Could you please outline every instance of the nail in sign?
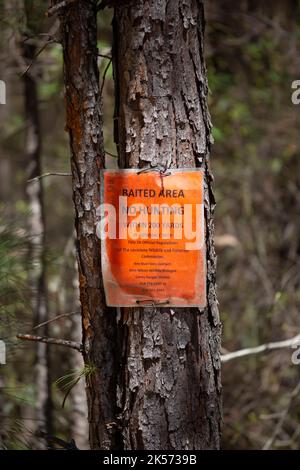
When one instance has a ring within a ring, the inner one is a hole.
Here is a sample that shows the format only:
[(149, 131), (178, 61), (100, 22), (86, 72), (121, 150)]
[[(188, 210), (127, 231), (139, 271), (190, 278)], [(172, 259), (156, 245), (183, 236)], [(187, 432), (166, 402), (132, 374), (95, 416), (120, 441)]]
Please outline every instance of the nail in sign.
[(100, 212), (100, 222), (97, 228), (101, 241), (101, 252), (103, 279), (107, 305), (131, 307), (136, 306), (146, 306), (152, 304), (169, 307), (198, 307), (203, 308), (206, 304), (206, 273), (204, 211), (204, 175), (202, 169), (176, 169), (164, 173), (154, 172), (141, 172), (141, 170), (103, 170), (101, 174), (102, 186)]

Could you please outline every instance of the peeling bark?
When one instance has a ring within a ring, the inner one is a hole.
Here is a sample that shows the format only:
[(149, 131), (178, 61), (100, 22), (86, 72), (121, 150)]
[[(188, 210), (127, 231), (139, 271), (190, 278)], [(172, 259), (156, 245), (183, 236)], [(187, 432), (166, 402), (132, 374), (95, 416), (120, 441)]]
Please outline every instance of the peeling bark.
[(102, 114), (97, 61), (97, 2), (93, 0), (82, 0), (78, 2), (73, 2), (60, 13), (61, 31), (64, 59), (64, 71), (66, 111), (67, 117), (66, 129), (70, 137), (71, 161), (77, 245), (77, 255), (79, 271), (79, 282), (83, 332), (84, 360), (90, 372), (87, 376), (86, 385), (91, 448), (111, 449), (116, 446), (116, 428), (108, 424), (114, 421), (116, 413), (115, 406), (115, 376), (117, 355), (116, 350), (116, 310), (106, 307), (102, 282), (100, 242), (96, 235), (96, 225), (97, 221), (96, 210), (100, 202), (99, 171), (104, 165), (104, 154), (102, 130)]
[(122, 371), (118, 379), (118, 392), (119, 424), (125, 449), (218, 449), (220, 444), (221, 399), (220, 366), (220, 325), (215, 283), (216, 261), (213, 240), (213, 220), (214, 200), (211, 188), (212, 178), (209, 167), (209, 154), (211, 139), (211, 123), (207, 105), (207, 81), (203, 50), (204, 15), (202, 2), (195, 0), (153, 0), (145, 1), (137, 0), (126, 6), (117, 6), (115, 10), (114, 29), (114, 62), (117, 93), (115, 121), (116, 125), (115, 136), (118, 148), (120, 168), (142, 168), (146, 167), (177, 168), (202, 167), (205, 171), (205, 199), (208, 307), (203, 310), (193, 309), (123, 309), (119, 325), (122, 353)]
[(104, 165), (104, 153), (101, 129), (102, 117), (97, 64), (96, 33), (96, 0), (84, 0), (70, 4), (60, 15), (65, 67), (67, 129), (70, 135), (71, 158), (77, 238), (77, 245), (83, 326), (84, 360), (95, 368), (87, 378), (87, 392), (90, 427), (90, 444), (93, 449), (218, 449), (220, 444), (221, 395), (220, 372), (220, 325), (215, 287), (216, 260), (213, 242), (213, 217), (214, 201), (211, 189), (212, 178), (209, 168), (209, 156), (211, 124), (207, 107), (207, 86), (203, 52), (203, 4), (195, 0), (165, 0), (131, 1), (117, 3), (114, 22), (115, 43), (114, 52), (116, 87), (116, 135), (120, 167), (202, 167), (205, 171), (205, 197), (208, 307), (201, 311), (197, 309), (158, 309), (148, 308), (122, 309), (117, 319), (115, 310), (105, 306), (100, 264), (100, 244), (95, 232), (96, 210), (99, 203), (99, 171)]

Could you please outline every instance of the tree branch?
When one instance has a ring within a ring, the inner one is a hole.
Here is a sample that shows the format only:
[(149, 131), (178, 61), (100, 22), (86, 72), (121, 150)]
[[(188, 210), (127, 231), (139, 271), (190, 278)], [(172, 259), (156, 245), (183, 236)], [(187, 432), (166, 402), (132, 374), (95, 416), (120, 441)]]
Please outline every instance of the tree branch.
[(49, 320), (39, 324), (33, 327), (34, 330), (46, 325), (53, 322), (65, 317), (68, 317), (76, 314), (80, 314), (80, 311), (73, 311), (75, 312), (66, 313), (59, 315)]
[(261, 353), (262, 352), (279, 349), (286, 348), (290, 348), (294, 346), (300, 345), (300, 334), (290, 339), (276, 342), (267, 343), (256, 347), (243, 349), (225, 354), (221, 355), (221, 362), (225, 363), (233, 359)]
[(291, 393), (289, 398), (288, 403), (285, 409), (281, 414), (281, 416), (276, 426), (272, 435), (267, 441), (264, 446), (262, 450), (270, 450), (283, 427), (285, 421), (288, 415), (294, 400), (299, 394), (300, 390), (300, 382), (298, 382), (298, 383)]
[(82, 352), (83, 351), (82, 344), (72, 341), (61, 339), (52, 338), (48, 337), (36, 336), (28, 334), (18, 334), (17, 337), (18, 339), (23, 340), (37, 342), (41, 342), (51, 344), (68, 347), (69, 348), (74, 349), (80, 352)]
[(102, 80), (102, 83), (100, 91), (100, 96), (102, 96), (102, 94), (105, 82), (106, 75), (109, 68), (112, 62), (112, 59), (110, 59), (107, 64), (106, 68), (105, 68)]
[(105, 54), (99, 53), (97, 55), (102, 58), (108, 59), (110, 60), (113, 58), (110, 56)]
[(27, 179), (27, 183), (29, 183), (40, 180), (41, 179), (50, 176), (71, 176), (71, 173), (67, 173), (53, 172), (48, 172), (28, 180)]
[(105, 149), (105, 153), (110, 156), (116, 158), (118, 158), (118, 156), (106, 150)]
[(21, 78), (22, 77), (27, 74), (30, 69), (38, 57), (44, 50), (48, 45), (53, 43), (56, 42), (52, 39), (48, 39), (50, 40), (47, 40), (39, 50), (38, 50), (33, 59), (28, 65), (24, 72), (21, 74)]

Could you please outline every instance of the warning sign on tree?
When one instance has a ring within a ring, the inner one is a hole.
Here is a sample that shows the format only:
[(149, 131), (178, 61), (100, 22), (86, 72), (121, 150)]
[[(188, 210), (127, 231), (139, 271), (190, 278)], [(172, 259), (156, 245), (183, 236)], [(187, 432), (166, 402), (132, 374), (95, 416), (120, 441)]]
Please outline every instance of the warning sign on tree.
[(107, 305), (112, 306), (141, 306), (154, 305), (170, 307), (204, 307), (206, 303), (206, 273), (204, 211), (204, 178), (203, 171), (199, 169), (181, 170), (177, 169), (163, 172), (136, 170), (103, 170), (101, 175), (102, 181), (101, 203), (99, 212), (100, 220), (97, 229), (101, 239), (103, 279)]

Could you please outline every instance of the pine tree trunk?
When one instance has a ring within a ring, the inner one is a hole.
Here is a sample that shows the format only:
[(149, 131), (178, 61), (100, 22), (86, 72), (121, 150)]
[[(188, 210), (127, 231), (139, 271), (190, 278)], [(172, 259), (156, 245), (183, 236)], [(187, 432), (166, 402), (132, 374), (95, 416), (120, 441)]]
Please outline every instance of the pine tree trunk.
[(206, 223), (208, 307), (204, 310), (192, 309), (122, 309), (117, 319), (115, 310), (105, 307), (100, 260), (100, 244), (95, 232), (96, 210), (99, 203), (99, 171), (104, 165), (104, 153), (101, 129), (102, 118), (97, 61), (96, 0), (84, 0), (70, 4), (60, 15), (64, 55), (67, 120), (67, 128), (70, 138), (80, 286), (83, 326), (84, 360), (91, 370), (87, 377), (87, 392), (90, 428), (90, 445), (94, 449), (218, 449), (220, 444), (221, 394), (220, 375), (220, 325), (215, 288), (215, 269), (216, 261), (213, 243), (213, 215), (214, 201), (211, 189), (212, 178), (209, 170), (210, 120), (207, 108), (207, 87), (203, 51), (203, 32), (204, 24), (202, 3), (196, 0), (150, 1), (126, 1), (116, 8), (114, 26), (115, 35), (116, 115), (116, 133), (120, 167), (202, 167), (205, 171), (205, 211)]
[(204, 15), (202, 2), (196, 0), (148, 1), (138, 0), (116, 8), (114, 24), (115, 45), (114, 50), (117, 103), (115, 121), (120, 168), (143, 168), (147, 167), (176, 168), (202, 167), (205, 171), (205, 208), (206, 226), (208, 307), (202, 311), (198, 309), (171, 309), (164, 308), (122, 309), (122, 372), (118, 380), (119, 394), (120, 422), (124, 449), (218, 449), (220, 445), (221, 398), (220, 369), (220, 325), (216, 294), (215, 277), (216, 259), (213, 242), (213, 217), (214, 201), (211, 189), (212, 178), (209, 168), (209, 154), (211, 135), (211, 124), (207, 106), (207, 81), (203, 50)]
[(118, 358), (116, 348), (116, 309), (106, 308), (101, 273), (101, 261), (100, 240), (96, 237), (97, 209), (100, 203), (100, 190), (99, 183), (100, 169), (104, 167), (104, 154), (102, 130), (102, 115), (97, 58), (97, 0), (83, 0), (71, 4), (60, 13), (61, 30), (64, 59), (64, 76), (66, 95), (67, 130), (70, 137), (71, 162), (75, 215), (77, 254), (79, 273), (79, 285), (82, 314), (84, 357), (87, 372), (86, 385), (91, 448), (111, 449), (116, 447), (116, 428), (109, 423), (115, 422), (116, 410), (116, 381), (115, 377)]

